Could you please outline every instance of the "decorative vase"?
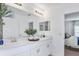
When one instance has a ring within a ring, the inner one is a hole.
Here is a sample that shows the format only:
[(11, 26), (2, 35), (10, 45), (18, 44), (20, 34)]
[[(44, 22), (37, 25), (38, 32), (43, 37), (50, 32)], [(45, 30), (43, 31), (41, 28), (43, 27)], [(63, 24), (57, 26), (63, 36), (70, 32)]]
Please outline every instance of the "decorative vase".
[(30, 41), (38, 41), (40, 39), (37, 37), (31, 36), (27, 39)]
[(28, 40), (31, 41), (35, 40), (34, 39), (33, 36), (29, 36)]
[(0, 45), (4, 45), (2, 44), (4, 43), (2, 39), (0, 39)]

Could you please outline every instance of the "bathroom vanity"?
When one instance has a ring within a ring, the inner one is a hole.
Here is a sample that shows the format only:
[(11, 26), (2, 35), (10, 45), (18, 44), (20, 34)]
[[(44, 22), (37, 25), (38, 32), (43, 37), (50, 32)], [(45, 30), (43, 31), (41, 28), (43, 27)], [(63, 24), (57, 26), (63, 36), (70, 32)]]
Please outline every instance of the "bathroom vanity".
[(0, 57), (1, 55), (4, 56), (47, 56), (52, 55), (52, 45), (51, 47), (52, 43), (52, 41), (53, 40), (49, 39), (44, 38), (44, 39), (37, 41), (26, 41), (28, 40), (20, 41), (15, 43), (11, 43), (3, 46), (0, 46)]

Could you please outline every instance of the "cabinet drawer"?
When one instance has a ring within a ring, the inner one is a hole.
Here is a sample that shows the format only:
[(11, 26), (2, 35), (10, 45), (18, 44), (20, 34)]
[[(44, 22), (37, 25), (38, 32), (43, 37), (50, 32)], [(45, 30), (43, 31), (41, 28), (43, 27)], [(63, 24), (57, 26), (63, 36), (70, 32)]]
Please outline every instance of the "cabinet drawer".
[(13, 55), (16, 56), (29, 56), (29, 53), (25, 51), (26, 52), (21, 52), (17, 54)]
[(4, 54), (4, 55), (13, 56), (17, 55), (23, 52), (29, 53), (28, 50), (29, 52), (29, 47), (27, 46), (21, 46), (17, 47), (7, 48), (3, 50)]

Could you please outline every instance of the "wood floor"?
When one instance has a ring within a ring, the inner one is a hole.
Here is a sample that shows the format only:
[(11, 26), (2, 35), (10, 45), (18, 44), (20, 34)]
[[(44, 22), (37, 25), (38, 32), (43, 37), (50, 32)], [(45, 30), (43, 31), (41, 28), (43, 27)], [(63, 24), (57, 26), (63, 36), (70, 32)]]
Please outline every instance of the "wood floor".
[(71, 47), (67, 48), (69, 47), (65, 47), (65, 56), (79, 56), (79, 49), (69, 48)]

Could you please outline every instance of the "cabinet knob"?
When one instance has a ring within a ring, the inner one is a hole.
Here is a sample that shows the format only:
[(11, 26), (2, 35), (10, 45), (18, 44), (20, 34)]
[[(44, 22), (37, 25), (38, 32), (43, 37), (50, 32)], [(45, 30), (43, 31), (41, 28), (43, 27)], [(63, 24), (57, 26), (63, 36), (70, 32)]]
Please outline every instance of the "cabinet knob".
[(37, 53), (41, 52), (40, 51), (40, 49), (37, 49)]
[(49, 48), (49, 44), (47, 44), (47, 48)]

